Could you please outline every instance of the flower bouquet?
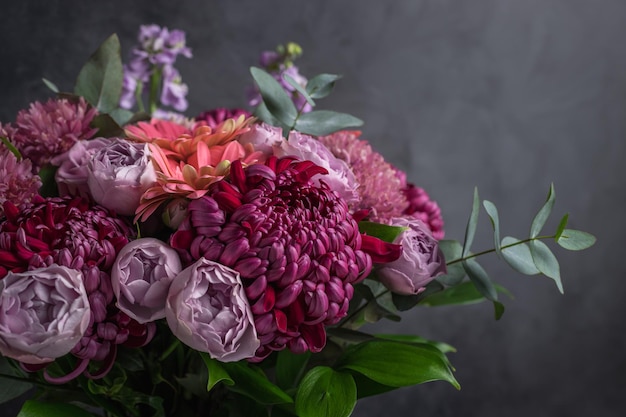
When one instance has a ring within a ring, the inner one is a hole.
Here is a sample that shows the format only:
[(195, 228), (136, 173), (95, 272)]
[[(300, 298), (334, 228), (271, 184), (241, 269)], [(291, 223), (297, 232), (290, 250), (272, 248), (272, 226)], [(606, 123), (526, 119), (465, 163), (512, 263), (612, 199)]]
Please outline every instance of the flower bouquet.
[(413, 335), (366, 333), (361, 326), (383, 319), (400, 320), (402, 312), (413, 308), (490, 301), (498, 319), (505, 310), (498, 296), (508, 293), (478, 264), (478, 256), (493, 252), (519, 273), (551, 277), (562, 292), (558, 260), (545, 242), (551, 240), (567, 250), (581, 250), (595, 244), (592, 234), (567, 228), (567, 214), (553, 233), (542, 232), (555, 200), (553, 186), (531, 224), (528, 238), (501, 237), (497, 207), (486, 199), (482, 203), (493, 228), (494, 248), (472, 252), (481, 201), (476, 190), (463, 241), (445, 240), (441, 210), (423, 189), (409, 182), (404, 173), (384, 160), (356, 130), (363, 122), (348, 114), (317, 109), (317, 101), (329, 95), (340, 76), (324, 73), (307, 80), (293, 63), (303, 52), (293, 43), (262, 54), (259, 67), (252, 67), (248, 101), (253, 110), (214, 108), (189, 119), (184, 114), (188, 89), (175, 65), (177, 58), (193, 56), (182, 32), (151, 25), (142, 27), (129, 63), (123, 65), (117, 36), (109, 37), (80, 70), (73, 93), (64, 93), (48, 80), (43, 80), (57, 95), (19, 112), (14, 122), (0, 125), (0, 402), (31, 392), (19, 415), (38, 416), (349, 416), (359, 398), (429, 381), (445, 381), (459, 388), (447, 355), (453, 347)]

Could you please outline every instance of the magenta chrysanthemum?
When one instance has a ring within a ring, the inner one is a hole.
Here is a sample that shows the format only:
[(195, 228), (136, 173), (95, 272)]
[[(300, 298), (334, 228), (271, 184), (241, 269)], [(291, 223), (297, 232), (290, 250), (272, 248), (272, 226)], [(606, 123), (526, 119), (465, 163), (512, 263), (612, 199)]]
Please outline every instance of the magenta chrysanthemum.
[(386, 222), (392, 218), (401, 216), (408, 204), (402, 190), (404, 185), (396, 174), (396, 169), (384, 160), (382, 155), (374, 151), (367, 141), (358, 139), (360, 132), (356, 131), (340, 131), (327, 136), (318, 138), (334, 155), (348, 164), (354, 173), (359, 184), (357, 191), (360, 197), (360, 202), (351, 207), (354, 211), (362, 209), (370, 210), (370, 219), (381, 222)]
[(409, 215), (422, 221), (429, 227), (435, 239), (439, 240), (443, 239), (445, 235), (444, 228), (444, 222), (441, 214), (441, 210), (437, 203), (431, 199), (424, 189), (418, 187), (410, 183), (402, 190), (409, 204), (403, 213)]
[(49, 162), (51, 158), (69, 150), (76, 141), (91, 138), (98, 130), (89, 126), (97, 113), (96, 109), (88, 105), (85, 99), (81, 98), (76, 102), (71, 102), (66, 99), (50, 99), (47, 103), (33, 102), (28, 109), (22, 110), (18, 113), (11, 138), (24, 157), (30, 159), (36, 167), (40, 167)]
[(295, 352), (313, 351), (318, 352), (324, 347), (326, 339), (324, 326), (335, 323), (346, 314), (353, 291), (353, 284), (366, 276), (371, 268), (371, 258), (361, 250), (361, 236), (356, 222), (349, 213), (346, 203), (325, 185), (315, 186), (310, 179), (325, 170), (309, 161), (295, 161), (290, 158), (278, 159), (272, 156), (266, 163), (253, 165), (243, 170), (239, 160), (232, 163), (230, 177), (214, 184), (205, 197), (192, 201), (189, 205), (189, 217), (172, 237), (171, 246), (177, 248), (187, 263), (202, 257), (219, 262), (239, 272), (250, 304), (261, 345), (254, 360), (260, 360), (271, 353), (286, 347)]
[(3, 210), (2, 206), (5, 201), (10, 201), (19, 206), (30, 201), (37, 194), (41, 184), (40, 177), (32, 173), (32, 166), (29, 160), (25, 159), (20, 160), (4, 146), (0, 142), (0, 219), (3, 218)]
[[(78, 359), (74, 370), (64, 377), (54, 378), (44, 372), (45, 377), (52, 382), (64, 383), (82, 374), (90, 378), (100, 378), (107, 374), (114, 362), (119, 344), (133, 347), (143, 345), (151, 339), (155, 331), (154, 324), (142, 325), (131, 319), (115, 307), (113, 291), (111, 286), (110, 271), (117, 254), (133, 235), (133, 229), (123, 221), (110, 215), (103, 207), (91, 206), (85, 198), (54, 198), (44, 199), (38, 196), (31, 206), (20, 210), (9, 201), (4, 204), (6, 220), (0, 224), (0, 280), (10, 271), (21, 272), (49, 266), (54, 264), (81, 271), (91, 310), (90, 324), (79, 343), (70, 352)], [(92, 360), (101, 362), (101, 368), (93, 373), (87, 367)], [(48, 364), (34, 366), (22, 364), (26, 370), (33, 371), (44, 368)]]

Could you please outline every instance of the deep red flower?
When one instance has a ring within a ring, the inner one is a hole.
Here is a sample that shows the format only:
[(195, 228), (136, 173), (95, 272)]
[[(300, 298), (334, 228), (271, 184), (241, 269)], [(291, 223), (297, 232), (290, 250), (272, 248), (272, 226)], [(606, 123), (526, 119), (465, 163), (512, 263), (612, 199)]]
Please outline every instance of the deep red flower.
[(326, 339), (324, 326), (336, 323), (346, 314), (353, 291), (353, 285), (367, 275), (371, 268), (371, 259), (361, 248), (361, 236), (356, 222), (349, 213), (346, 203), (325, 185), (314, 186), (310, 178), (326, 170), (308, 161), (296, 161), (290, 158), (278, 159), (272, 156), (266, 163), (249, 166), (244, 170), (240, 161), (233, 162), (229, 177), (214, 184), (205, 196), (189, 204), (189, 217), (172, 237), (170, 244), (179, 251), (187, 264), (202, 257), (219, 262), (234, 269), (240, 273), (253, 314), (261, 345), (257, 351), (255, 360), (260, 360), (273, 352), (287, 347), (295, 352), (313, 351), (318, 352), (324, 347)]

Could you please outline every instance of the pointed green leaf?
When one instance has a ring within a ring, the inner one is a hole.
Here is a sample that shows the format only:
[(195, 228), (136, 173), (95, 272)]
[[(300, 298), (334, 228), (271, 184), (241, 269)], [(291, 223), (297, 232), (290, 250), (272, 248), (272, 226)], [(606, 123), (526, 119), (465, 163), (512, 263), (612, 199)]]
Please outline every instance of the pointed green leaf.
[(42, 181), (42, 185), (39, 191), (40, 195), (44, 197), (58, 197), (58, 188), (57, 184), (55, 180), (55, 175), (58, 167), (50, 164), (46, 164), (39, 170), (38, 174)]
[(457, 352), (456, 348), (444, 342), (432, 341), (416, 335), (398, 334), (375, 334), (376, 338), (404, 343), (417, 344), (427, 344), (432, 346), (444, 353)]
[(484, 269), (473, 259), (470, 259), (463, 262), (463, 266), (472, 283), (475, 285), (477, 290), (486, 298), (491, 301), (496, 301), (498, 298), (497, 291), (493, 283)]
[(53, 92), (55, 93), (59, 93), (60, 91), (56, 85), (52, 82), (49, 80), (45, 78), (42, 78), (43, 83)]
[(283, 129), (283, 135), (288, 135), (288, 130), (289, 128), (270, 113), (265, 103), (261, 102), (254, 111), (254, 116), (258, 118), (268, 124)]
[(303, 133), (318, 136), (327, 135), (331, 133), (349, 128), (359, 127), (363, 125), (363, 121), (351, 115), (345, 113), (341, 113), (325, 110), (317, 110), (311, 112), (302, 114), (297, 120), (295, 125), (295, 129)]
[(472, 304), (484, 301), (485, 297), (477, 289), (473, 282), (467, 281), (452, 287), (450, 287), (439, 293), (434, 294), (424, 299), (420, 304), (422, 305), (431, 307), (456, 304), (461, 305)]
[(33, 385), (27, 382), (23, 382), (15, 380), (9, 377), (17, 377), (19, 376), (14, 368), (10, 364), (6, 358), (0, 355), (0, 404), (4, 403), (20, 396), (25, 393), (33, 387)]
[(304, 97), (308, 104), (314, 107), (315, 103), (304, 88), (294, 79), (286, 73), (281, 77), (289, 84), (303, 97)]
[(72, 404), (66, 403), (60, 403), (42, 402), (35, 400), (27, 400), (23, 405), (17, 417), (65, 417), (69, 416), (76, 417), (94, 417), (92, 414), (81, 408)]
[(479, 204), (480, 202), (477, 188), (475, 188), (474, 191), (472, 209), (466, 228), (465, 236), (464, 240), (462, 253), (462, 257), (465, 257), (469, 254), (470, 248), (474, 238), (476, 229), (478, 223), (479, 209)]
[(120, 126), (124, 126), (125, 125), (135, 118), (136, 114), (126, 109), (121, 108), (117, 108), (109, 113), (110, 117)]
[(551, 212), (554, 205), (555, 199), (554, 187), (552, 183), (546, 201), (537, 214), (533, 220), (530, 231), (530, 237), (534, 238), (538, 236), (546, 222)]
[(336, 81), (342, 77), (341, 75), (329, 74), (319, 74), (309, 80), (306, 86), (306, 90), (312, 98), (316, 99), (323, 98), (329, 95), (333, 88)]
[(500, 255), (501, 250), (500, 241), (500, 234), (499, 217), (497, 207), (491, 202), (487, 200), (483, 200), (483, 205), (491, 221), (494, 232), (494, 247), (497, 254)]
[(9, 141), (7, 137), (0, 136), (0, 142), (2, 142), (7, 149), (16, 157), (18, 161), (22, 161), (22, 156), (18, 149)]
[(449, 286), (453, 286), (459, 284), (466, 275), (461, 263), (455, 261), (462, 258), (462, 252), (463, 248), (459, 241), (453, 240), (444, 240), (439, 241), (439, 247), (444, 254), (444, 257), (447, 263), (447, 273), (436, 278), (437, 281)]
[(505, 309), (504, 305), (501, 303), (497, 301), (494, 301), (493, 304), (494, 308), (494, 312), (495, 318), (496, 320), (500, 320), (500, 319), (504, 313)]
[(96, 116), (93, 120), (91, 124), (94, 127), (98, 129), (97, 133), (99, 137), (115, 137), (123, 135), (123, 130), (120, 126), (109, 114), (105, 113), (101, 113)]
[[(392, 293), (392, 301), (396, 309), (400, 311), (406, 311), (412, 308), (416, 305), (423, 302), (423, 301), (432, 295), (444, 291), (444, 286), (438, 280), (434, 280), (426, 285), (425, 290), (420, 293), (416, 295), (404, 295)], [(462, 270), (462, 266), (458, 265)], [(464, 271), (462, 275), (465, 275)]]
[(211, 391), (215, 385), (222, 381), (226, 385), (231, 386), (235, 383), (233, 380), (225, 369), (222, 365), (222, 363), (212, 358), (206, 353), (200, 353), (200, 354), (206, 366), (208, 371), (208, 375), (207, 392)]
[(275, 404), (292, 403), (293, 399), (281, 389), (270, 381), (262, 370), (256, 366), (241, 362), (230, 362), (220, 364), (232, 379), (235, 385), (228, 387), (231, 391), (245, 395), (263, 404)]
[(458, 389), (459, 385), (454, 377), (444, 354), (436, 348), (426, 345), (419, 346), (390, 341), (374, 340), (357, 345), (348, 349), (339, 359), (337, 365), (337, 369), (349, 369), (359, 373), (380, 384), (394, 387), (409, 386), (432, 381), (441, 380), (449, 382)]
[(535, 264), (537, 268), (541, 273), (554, 280), (560, 292), (564, 292), (561, 280), (559, 263), (557, 259), (548, 247), (543, 242), (536, 240), (530, 241), (530, 250)]
[(555, 241), (559, 242), (558, 241), (561, 236), (567, 225), (569, 214), (565, 214), (562, 218), (557, 228), (555, 235)]
[(586, 249), (594, 245), (596, 241), (596, 237), (589, 233), (582, 231), (571, 229), (564, 229), (562, 233), (557, 242), (560, 246), (568, 250), (577, 251)]
[(535, 264), (529, 248), (526, 243), (522, 243), (517, 239), (508, 236), (502, 239), (502, 249), (501, 253), (505, 261), (515, 270), (526, 275), (535, 275), (540, 273)]
[(347, 417), (351, 415), (357, 400), (357, 391), (355, 382), (352, 376), (348, 373), (338, 372), (329, 367), (323, 366), (319, 366), (310, 370), (304, 377), (297, 391), (295, 403), (295, 409), (298, 416), (303, 417)]
[(301, 354), (292, 353), (288, 348), (278, 352), (275, 370), (276, 376), (276, 381), (278, 386), (283, 389), (287, 389), (298, 385), (300, 379), (308, 361), (312, 354), (308, 351)]
[(274, 77), (273, 77), (265, 71), (256, 67), (251, 67), (250, 71), (259, 89), (261, 95), (269, 113), (285, 126), (293, 126), (297, 116), (297, 110), (293, 102), (287, 93)]
[(408, 227), (404, 227), (392, 226), (374, 222), (366, 221), (360, 221), (358, 224), (359, 232), (367, 234), (367, 235), (376, 237), (386, 242), (393, 243), (394, 241), (400, 234), (408, 229)]
[(120, 44), (117, 35), (113, 34), (107, 39), (100, 46), (89, 59), (80, 72), (77, 79), (74, 91), (77, 95), (84, 97), (87, 101), (103, 113), (107, 113), (117, 108), (120, 100), (123, 78), (123, 71), (120, 53)]

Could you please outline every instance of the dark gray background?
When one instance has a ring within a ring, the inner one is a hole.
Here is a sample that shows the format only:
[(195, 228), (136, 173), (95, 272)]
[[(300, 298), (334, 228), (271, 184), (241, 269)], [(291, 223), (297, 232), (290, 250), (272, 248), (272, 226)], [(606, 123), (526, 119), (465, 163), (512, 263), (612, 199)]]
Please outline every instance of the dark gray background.
[[(451, 355), (462, 389), (459, 393), (445, 383), (426, 384), (359, 402), (354, 416), (621, 416), (626, 409), (624, 298), (626, 294), (623, 240), (624, 236), (626, 101), (626, 2), (618, 0), (549, 0), (259, 1), (4, 1), (0, 10), (0, 121), (12, 121), (18, 110), (49, 94), (39, 79), (44, 76), (69, 91), (82, 62), (111, 32), (119, 33), (126, 57), (140, 24), (152, 22), (186, 30), (195, 58), (179, 64), (184, 80), (191, 86), (189, 115), (210, 107), (243, 105), (249, 65), (255, 64), (260, 51), (290, 40), (301, 43), (306, 54), (299, 64), (304, 75), (332, 72), (346, 76), (321, 107), (350, 112), (365, 120), (364, 135), (389, 161), (406, 170), (410, 180), (426, 188), (442, 207), (448, 238), (462, 239), (474, 185), (483, 197), (499, 205), (504, 233), (524, 238), (533, 215), (544, 200), (550, 181), (555, 183), (557, 198), (552, 228), (564, 212), (570, 212), (571, 226), (595, 233), (600, 242), (588, 252), (572, 253), (556, 249), (561, 262), (566, 295), (560, 295), (549, 279), (516, 275), (488, 256), (482, 261), (493, 276), (515, 293), (502, 320), (495, 322), (490, 304), (440, 309), (418, 309), (405, 313), (403, 323), (386, 326), (385, 330), (414, 332), (455, 345), (459, 352)], [(476, 248), (490, 248), (490, 227), (484, 215)]]

